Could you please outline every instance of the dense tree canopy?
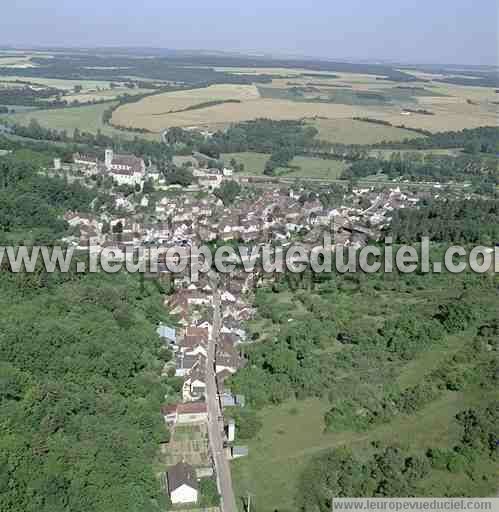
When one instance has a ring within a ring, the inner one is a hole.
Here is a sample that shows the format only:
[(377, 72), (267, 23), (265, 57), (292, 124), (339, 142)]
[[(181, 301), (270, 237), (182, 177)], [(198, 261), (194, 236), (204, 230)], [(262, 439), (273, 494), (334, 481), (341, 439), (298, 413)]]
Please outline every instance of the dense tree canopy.
[(8, 512), (143, 511), (159, 511), (159, 489), (151, 467), (158, 444), (166, 434), (158, 410), (163, 397), (159, 374), (161, 366), (158, 356), (160, 349), (155, 327), (160, 299), (154, 290), (141, 291), (138, 282), (123, 275), (82, 277), (49, 275), (34, 289), (22, 276), (3, 273), (0, 277), (0, 298), (2, 311), (0, 325), (0, 510)]
[(427, 235), (432, 241), (449, 241), (455, 243), (471, 243), (494, 244), (499, 241), (499, 201), (479, 199), (453, 200), (440, 199), (432, 201), (417, 208), (394, 210), (390, 231), (396, 240), (402, 243), (406, 243)]
[(94, 196), (90, 190), (76, 183), (69, 183), (61, 178), (49, 178), (38, 173), (40, 168), (36, 155), (30, 152), (19, 154), (9, 155), (0, 159), (0, 237), (9, 239), (9, 234), (15, 232), (22, 232), (26, 233), (30, 230), (35, 230), (37, 239), (52, 240), (62, 235), (68, 226), (61, 216), (65, 211), (70, 210), (89, 211), (91, 202)]

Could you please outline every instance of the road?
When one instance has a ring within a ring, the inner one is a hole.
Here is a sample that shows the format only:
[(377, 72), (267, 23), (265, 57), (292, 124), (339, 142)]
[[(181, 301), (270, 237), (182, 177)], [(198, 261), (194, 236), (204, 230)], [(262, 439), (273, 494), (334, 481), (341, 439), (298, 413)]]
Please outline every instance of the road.
[(222, 413), (216, 387), (214, 364), (215, 356), (215, 345), (218, 338), (221, 325), (220, 302), (220, 296), (218, 290), (214, 290), (214, 305), (213, 330), (209, 343), (207, 362), (208, 368), (206, 381), (207, 387), (207, 394), (206, 398), (208, 410), (208, 430), (210, 447), (214, 459), (218, 485), (221, 496), (221, 512), (237, 512), (236, 502), (233, 490), (229, 462), (226, 458), (223, 448), (223, 426)]

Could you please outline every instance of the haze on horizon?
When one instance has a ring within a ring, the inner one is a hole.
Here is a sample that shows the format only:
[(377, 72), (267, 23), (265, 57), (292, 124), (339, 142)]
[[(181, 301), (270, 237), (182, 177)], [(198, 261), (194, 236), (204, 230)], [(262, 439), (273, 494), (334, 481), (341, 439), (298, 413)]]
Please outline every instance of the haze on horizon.
[(188, 0), (172, 5), (165, 0), (147, 0), (139, 4), (130, 0), (88, 0), (83, 4), (67, 3), (61, 4), (60, 0), (19, 0), (2, 6), (0, 45), (22, 47), (102, 47), (109, 46), (252, 52), (310, 56), (329, 59), (380, 60), (413, 63), (439, 64), (498, 65), (498, 6), (496, 0), (482, 0), (479, 5), (467, 0), (392, 0), (335, 2), (331, 0), (317, 0), (309, 3), (280, 0), (255, 0), (241, 4), (227, 0)]

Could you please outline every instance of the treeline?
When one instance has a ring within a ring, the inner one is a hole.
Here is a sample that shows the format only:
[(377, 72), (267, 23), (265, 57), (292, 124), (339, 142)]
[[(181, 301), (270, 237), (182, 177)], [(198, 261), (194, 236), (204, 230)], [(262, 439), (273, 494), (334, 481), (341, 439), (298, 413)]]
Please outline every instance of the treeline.
[(208, 143), (214, 146), (218, 153), (233, 153), (247, 151), (261, 152), (270, 154), (276, 151), (286, 149), (296, 154), (312, 144), (318, 132), (314, 127), (307, 125), (302, 121), (276, 121), (268, 119), (257, 119), (257, 120), (240, 123), (223, 132), (217, 132)]
[(320, 142), (316, 138), (318, 132), (315, 127), (308, 125), (303, 121), (298, 120), (276, 121), (269, 119), (259, 119), (240, 123), (233, 125), (225, 131), (218, 131), (208, 138), (194, 131), (177, 128), (171, 128), (164, 133), (165, 142), (176, 145), (178, 153), (188, 154), (197, 151), (214, 159), (219, 159), (221, 153), (234, 153), (250, 151), (270, 154), (284, 152), (294, 155), (305, 152), (309, 148), (320, 146)]
[(481, 152), (494, 154), (499, 152), (499, 127), (480, 127), (472, 129), (464, 129), (460, 131), (452, 131), (432, 133), (427, 133), (425, 138), (406, 139), (402, 142), (393, 142), (377, 144), (376, 147), (388, 147), (398, 149), (441, 149), (464, 148), (465, 152), (470, 153), (477, 153)]
[[(132, 153), (143, 158), (149, 158), (154, 161), (167, 160), (171, 160), (172, 154), (172, 149), (166, 144), (137, 137), (131, 140), (127, 139), (119, 139), (105, 135), (98, 129), (96, 134), (83, 131), (77, 128), (70, 135), (64, 130), (60, 131), (53, 129), (42, 127), (36, 119), (32, 119), (28, 125), (9, 124), (8, 127), (11, 133), (18, 136), (41, 141), (47, 141), (58, 142), (67, 144), (66, 149), (66, 154), (83, 149), (84, 153), (94, 153), (108, 147), (120, 152)], [(13, 144), (6, 139), (2, 147), (8, 147)], [(21, 146), (29, 146), (31, 142), (23, 141)]]
[(497, 162), (494, 158), (489, 160), (466, 155), (455, 157), (440, 155), (421, 155), (413, 153), (402, 154), (398, 153), (393, 153), (390, 159), (377, 159), (372, 157), (356, 161), (342, 173), (342, 179), (358, 179), (381, 173), (391, 179), (399, 178), (414, 181), (434, 181), (438, 182), (461, 181), (470, 181), (480, 185), (490, 184), (494, 185), (499, 182), (499, 177), (497, 171)]
[[(407, 126), (403, 124), (399, 125), (395, 125), (389, 121), (376, 119), (377, 118), (363, 117), (353, 117), (354, 120), (374, 124), (385, 126), (388, 126), (396, 128), (404, 129), (408, 131), (412, 131), (424, 135), (431, 135), (431, 132), (423, 129), (407, 127)], [(410, 111), (410, 109), (406, 109), (404, 110)], [(426, 113), (428, 111), (423, 111)]]
[(433, 241), (445, 241), (449, 240), (453, 243), (467, 244), (465, 243), (496, 245), (499, 241), (499, 200), (471, 199), (450, 200), (444, 199), (436, 199), (417, 208), (403, 209), (398, 209), (393, 212), (392, 221), (390, 228), (390, 232), (394, 239), (401, 243), (407, 243), (425, 236), (429, 237)]
[(158, 113), (156, 114), (151, 114), (154, 116), (159, 116), (167, 114), (184, 112), (194, 110), (202, 109), (214, 106), (216, 106), (228, 103), (237, 104), (241, 103), (241, 100), (233, 99), (226, 100), (213, 100), (191, 105), (187, 107), (181, 109), (175, 110), (171, 110), (167, 112)]
[[(0, 87), (0, 105), (18, 105), (45, 108), (60, 106), (66, 106), (68, 103), (60, 98), (60, 90), (53, 88), (34, 89), (34, 88), (28, 86), (22, 87)], [(55, 96), (57, 99), (48, 100)]]

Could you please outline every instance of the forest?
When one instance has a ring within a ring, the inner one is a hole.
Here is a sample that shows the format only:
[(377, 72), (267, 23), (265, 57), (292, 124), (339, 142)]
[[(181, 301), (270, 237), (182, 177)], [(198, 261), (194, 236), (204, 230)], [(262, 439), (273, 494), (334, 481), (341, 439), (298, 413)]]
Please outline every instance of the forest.
[(2, 311), (0, 323), (0, 509), (6, 512), (108, 512), (130, 510), (159, 511), (162, 502), (152, 466), (158, 445), (166, 435), (159, 409), (163, 397), (159, 373), (161, 366), (159, 341), (155, 331), (156, 322), (161, 318), (161, 300), (154, 287), (142, 289), (138, 281), (124, 275), (43, 274), (12, 274), (4, 270), (0, 276), (0, 299)]
[[(115, 48), (112, 52), (99, 48), (99, 55), (81, 52), (76, 53), (69, 51), (62, 55), (55, 54), (52, 58), (34, 57), (32, 61), (35, 66), (23, 70), (23, 75), (32, 77), (72, 78), (78, 76), (84, 79), (109, 80), (120, 81), (130, 76), (195, 84), (210, 82), (215, 83), (238, 83), (269, 82), (274, 75), (251, 74), (239, 75), (215, 70), (226, 67), (299, 69), (306, 70), (303, 75), (313, 78), (321, 75), (317, 72), (355, 73), (376, 75), (378, 80), (389, 80), (402, 83), (408, 83), (418, 80), (415, 76), (388, 65), (379, 64), (338, 62), (315, 59), (270, 58), (264, 57), (226, 54), (208, 55), (202, 53), (155, 49), (139, 49)], [(459, 76), (445, 68), (429, 72), (442, 74), (442, 77), (433, 77), (435, 81), (460, 85), (475, 86), (498, 87), (499, 83), (495, 73), (477, 69), (469, 70), (461, 70)], [(7, 67), (0, 67), (0, 74), (9, 75), (16, 74), (17, 70)], [(122, 69), (127, 69), (127, 75), (123, 75)], [(414, 70), (426, 70), (418, 67)]]
[(437, 199), (430, 201), (421, 208), (395, 210), (389, 231), (399, 243), (407, 243), (412, 240), (427, 236), (433, 241), (439, 242), (450, 240), (454, 243), (469, 244), (496, 245), (499, 241), (499, 200), (473, 199), (450, 200), (444, 199)]
[(461, 181), (470, 181), (480, 187), (488, 187), (491, 191), (499, 181), (499, 175), (497, 171), (497, 159), (493, 158), (488, 159), (469, 155), (464, 155), (455, 157), (443, 155), (428, 155), (424, 156), (412, 153), (407, 154), (393, 153), (390, 159), (377, 159), (372, 157), (355, 161), (342, 174), (342, 179), (356, 179), (363, 178), (377, 174), (382, 174), (392, 179), (397, 178), (407, 179), (411, 181), (433, 181), (438, 182)]
[(67, 230), (67, 225), (62, 216), (67, 210), (90, 211), (90, 204), (95, 195), (88, 189), (77, 183), (69, 183), (63, 178), (49, 178), (38, 173), (39, 169), (44, 157), (29, 150), (25, 150), (20, 152), (0, 158), (0, 239), (2, 243), (19, 238), (29, 239), (33, 242), (54, 241), (61, 237)]
[[(165, 391), (159, 374), (166, 358), (170, 357), (161, 346), (155, 329), (159, 321), (166, 320), (160, 292), (153, 285), (128, 274), (76, 274), (73, 266), (68, 273), (47, 273), (40, 264), (34, 273), (13, 272), (5, 260), (0, 269), (0, 435), (0, 510), (7, 512), (108, 512), (130, 510), (153, 512), (164, 509), (164, 500), (153, 470), (158, 444), (168, 438), (159, 410)], [(0, 235), (3, 243), (11, 239), (55, 241), (67, 228), (60, 215), (67, 209), (88, 210), (92, 196), (88, 190), (61, 180), (37, 174), (36, 154), (26, 152), (0, 158)]]
[(395, 149), (427, 149), (450, 148), (463, 148), (466, 153), (497, 153), (499, 149), (499, 127), (480, 127), (472, 129), (466, 129), (459, 131), (438, 132), (433, 134), (428, 133), (426, 137), (412, 139), (408, 139), (402, 142), (396, 143), (390, 142), (376, 145), (380, 147), (388, 146)]

